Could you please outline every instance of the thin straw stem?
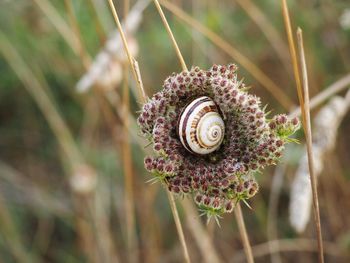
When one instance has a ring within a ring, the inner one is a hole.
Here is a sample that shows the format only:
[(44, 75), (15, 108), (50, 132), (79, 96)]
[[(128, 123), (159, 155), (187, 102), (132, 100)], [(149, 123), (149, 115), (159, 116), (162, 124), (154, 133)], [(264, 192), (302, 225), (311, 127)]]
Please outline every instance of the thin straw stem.
[[(85, 161), (74, 140), (72, 135), (65, 122), (56, 108), (54, 103), (47, 93), (46, 82), (42, 85), (38, 79), (17, 51), (2, 32), (0, 30), (0, 53), (2, 53), (10, 66), (21, 81), (28, 92), (33, 98), (42, 112), (54, 134), (62, 151), (66, 161), (70, 167), (70, 176), (77, 172), (82, 166), (86, 165)], [(81, 199), (75, 198), (73, 200), (76, 215), (77, 215), (76, 221), (79, 237), (88, 258), (92, 258), (90, 254), (94, 253), (90, 241), (95, 240), (92, 236), (92, 231), (89, 224), (86, 224), (86, 215), (87, 209), (78, 202), (80, 200), (86, 200), (90, 195)]]
[[(128, 64), (126, 61), (122, 64), (123, 70), (123, 102), (123, 107), (124, 111), (123, 118), (123, 136), (124, 138), (122, 144), (123, 163), (125, 192), (124, 200), (125, 204), (126, 229), (127, 235), (127, 245), (128, 253), (130, 258), (130, 262), (138, 262), (138, 253), (137, 240), (135, 228), (135, 217), (134, 210), (135, 212), (134, 191), (134, 185), (133, 162), (132, 158), (129, 131), (130, 127), (130, 123), (128, 113), (130, 109), (129, 79)], [(127, 16), (129, 11), (129, 7), (130, 3), (129, 0), (124, 0), (124, 8), (123, 12), (124, 20)]]
[(17, 51), (8, 40), (4, 34), (0, 31), (0, 51), (4, 56), (15, 73), (24, 85), (24, 86), (36, 102), (43, 113), (56, 137), (61, 148), (73, 170), (84, 162), (79, 150), (75, 143), (72, 135), (63, 119), (55, 107), (53, 102), (37, 78)]
[(307, 71), (303, 42), (302, 30), (298, 27), (297, 34), (297, 40), (299, 51), (299, 57), (301, 64), (301, 69), (303, 82), (304, 100), (304, 113), (301, 115), (304, 116), (304, 129), (306, 140), (307, 151), (309, 168), (309, 172), (312, 190), (313, 204), (313, 208), (316, 226), (318, 246), (319, 260), (320, 263), (324, 263), (321, 225), (319, 208), (317, 188), (317, 184), (316, 177), (314, 173), (314, 164), (312, 142), (312, 137), (310, 120), (309, 97), (309, 92)]
[(185, 260), (186, 263), (190, 263), (191, 261), (189, 255), (187, 246), (184, 235), (181, 222), (180, 219), (176, 205), (174, 197), (168, 190), (166, 190), (169, 201), (174, 219), (177, 230), (179, 236), (180, 242), (182, 246)]
[(237, 222), (238, 227), (242, 240), (245, 253), (247, 260), (248, 263), (254, 263), (254, 259), (251, 246), (249, 240), (248, 234), (247, 233), (243, 216), (241, 208), (240, 203), (238, 203), (235, 208), (234, 211)]
[[(128, 58), (130, 66), (131, 66), (134, 78), (138, 85), (140, 91), (142, 95), (143, 102), (146, 102), (147, 98), (143, 87), (137, 61), (132, 57), (121, 25), (119, 19), (116, 9), (112, 0), (108, 0), (116, 23), (123, 42), (124, 48)], [(184, 236), (182, 225), (179, 217), (174, 198), (167, 190), (167, 194), (172, 212), (176, 226), (181, 245), (183, 250), (185, 261), (188, 263), (190, 263), (190, 260), (187, 247)]]
[[(292, 255), (299, 252), (313, 252), (317, 251), (317, 241), (313, 239), (297, 238), (287, 238), (285, 239), (273, 240), (255, 245), (252, 247), (254, 256), (256, 258), (260, 258), (268, 256), (270, 253), (270, 248), (272, 247), (275, 249), (271, 252), (280, 252)], [(337, 257), (338, 261), (335, 258), (333, 262), (348, 262), (349, 252), (341, 247), (336, 243), (329, 242), (325, 242), (325, 253), (333, 257)], [(238, 251), (236, 255), (231, 258), (228, 262), (232, 263), (243, 262), (244, 258), (244, 251)], [(260, 261), (264, 261), (262, 258)], [(302, 259), (301, 262), (305, 262)]]
[(135, 80), (139, 89), (141, 96), (140, 96), (143, 100), (143, 102), (146, 102), (147, 98), (143, 87), (142, 82), (139, 81), (140, 79), (137, 73), (136, 69), (134, 65), (135, 61), (131, 54), (126, 38), (119, 19), (116, 9), (114, 5), (113, 0), (108, 0), (110, 7), (119, 32), (123, 43), (124, 50), (127, 55), (130, 67), (132, 68), (132, 72)]
[(176, 54), (180, 62), (182, 69), (187, 71), (188, 70), (186, 64), (182, 55), (180, 51), (176, 41), (168, 23), (166, 18), (160, 5), (158, 1), (156, 0), (153, 1), (157, 9), (169, 36), (171, 39), (171, 41), (176, 52)]
[(0, 193), (0, 219), (1, 227), (0, 231), (4, 248), (8, 248), (10, 252), (11, 252), (13, 256), (18, 262), (29, 263), (37, 262), (38, 259), (36, 258), (31, 254), (27, 250), (23, 245), (23, 241), (18, 231), (19, 228), (16, 226), (14, 218), (11, 213), (6, 203), (6, 201)]
[(247, 14), (256, 25), (260, 28), (262, 32), (275, 50), (287, 72), (291, 74), (291, 69), (290, 64), (288, 58), (288, 49), (286, 45), (278, 32), (267, 17), (252, 0), (235, 0)]
[(186, 198), (182, 202), (183, 207), (185, 210), (185, 215), (188, 228), (195, 240), (199, 249), (203, 256), (202, 261), (208, 263), (216, 263), (223, 262), (219, 256), (207, 231), (201, 222), (195, 208), (193, 202)]
[(80, 30), (77, 21), (76, 17), (74, 13), (73, 5), (72, 0), (65, 0), (65, 4), (71, 26), (75, 36), (76, 36), (78, 49), (78, 54), (80, 57), (85, 68), (85, 70), (89, 68), (91, 63), (91, 59), (83, 43)]
[(262, 71), (251, 61), (236, 49), (228, 42), (223, 39), (217, 34), (209, 29), (193, 18), (181, 9), (168, 1), (160, 0), (161, 4), (167, 9), (174, 14), (181, 20), (186, 24), (190, 26), (205, 36), (226, 53), (244, 68), (275, 98), (281, 105), (287, 109), (290, 109), (294, 103), (291, 100), (284, 92), (280, 87), (279, 87)]
[(301, 84), (301, 80), (299, 70), (298, 62), (295, 44), (293, 36), (290, 18), (288, 8), (286, 1), (287, 0), (282, 0), (282, 9), (285, 27), (287, 34), (289, 46), (290, 53), (293, 67), (294, 75), (296, 83), (298, 99), (299, 99), (301, 108), (305, 107), (304, 106), (302, 91)]
[(45, 14), (50, 21), (51, 21), (53, 25), (73, 50), (76, 54), (79, 54), (79, 41), (64, 20), (60, 15), (50, 3), (48, 0), (33, 0), (38, 6)]
[(93, 14), (93, 18), (97, 34), (99, 38), (100, 44), (102, 44), (105, 42), (106, 38), (106, 36), (102, 25), (97, 11), (95, 6), (93, 2), (95, 0), (88, 0), (88, 5), (91, 10)]
[[(348, 74), (343, 77), (324, 89), (324, 90), (316, 95), (312, 98), (311, 99), (309, 105), (311, 110), (318, 106), (326, 100), (334, 95), (339, 92), (350, 87), (350, 74)], [(290, 119), (291, 118), (301, 115), (301, 110), (299, 106), (298, 108), (292, 111), (289, 115)]]

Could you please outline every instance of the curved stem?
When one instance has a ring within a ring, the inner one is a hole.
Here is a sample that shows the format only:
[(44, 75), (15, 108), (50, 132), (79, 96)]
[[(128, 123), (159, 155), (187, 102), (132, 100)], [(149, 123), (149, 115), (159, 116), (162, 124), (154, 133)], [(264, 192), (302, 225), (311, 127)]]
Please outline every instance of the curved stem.
[(168, 190), (166, 190), (171, 208), (175, 223), (179, 237), (181, 245), (182, 245), (185, 261), (186, 263), (190, 263), (191, 262), (190, 259), (186, 243), (183, 231), (182, 226), (178, 213), (174, 197)]
[(248, 263), (254, 263), (254, 259), (251, 246), (249, 240), (249, 239), (245, 225), (243, 216), (241, 208), (240, 203), (238, 203), (235, 208), (234, 210), (237, 223), (242, 240), (245, 253), (247, 260)]
[[(302, 115), (304, 118), (304, 129), (306, 140), (306, 144), (308, 160), (309, 168), (309, 174), (311, 183), (313, 202), (313, 207), (316, 227), (318, 246), (319, 262), (323, 263), (324, 261), (321, 224), (319, 207), (318, 198), (317, 185), (317, 181), (315, 173), (314, 164), (312, 141), (311, 125), (310, 120), (309, 95), (308, 80), (306, 64), (303, 43), (302, 30), (298, 27), (297, 34), (299, 51), (301, 67), (302, 72), (304, 99), (304, 105)], [(299, 102), (302, 103), (302, 101)]]

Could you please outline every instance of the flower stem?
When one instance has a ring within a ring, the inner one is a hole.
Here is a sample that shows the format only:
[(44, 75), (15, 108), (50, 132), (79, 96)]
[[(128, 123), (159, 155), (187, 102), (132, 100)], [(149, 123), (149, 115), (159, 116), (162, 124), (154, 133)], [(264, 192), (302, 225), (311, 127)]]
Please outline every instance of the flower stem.
[(241, 208), (240, 203), (238, 203), (235, 208), (234, 210), (237, 223), (242, 240), (244, 249), (248, 263), (254, 263), (254, 258), (252, 252), (251, 246), (250, 244), (248, 235), (246, 229), (242, 212)]
[[(314, 164), (311, 129), (310, 118), (309, 95), (307, 71), (304, 50), (303, 43), (302, 30), (298, 27), (297, 34), (297, 40), (299, 51), (302, 75), (303, 85), (302, 84), (304, 95), (304, 107), (302, 107), (303, 112), (302, 115), (304, 118), (304, 129), (306, 140), (307, 152), (309, 168), (309, 173), (311, 184), (313, 200), (313, 207), (316, 226), (318, 246), (319, 260), (320, 263), (324, 262), (322, 235), (320, 217), (318, 198), (317, 185), (317, 180), (314, 171)], [(299, 102), (302, 103), (302, 101)]]
[(180, 51), (176, 41), (168, 23), (163, 11), (158, 1), (156, 0), (154, 0), (154, 3), (156, 7), (166, 29), (170, 38), (174, 48), (176, 52), (176, 54), (180, 62), (182, 69), (187, 71), (188, 70), (186, 64), (182, 55)]
[(174, 197), (167, 189), (167, 193), (170, 205), (174, 219), (177, 230), (179, 236), (180, 242), (182, 246), (185, 260), (186, 263), (191, 263), (184, 235), (181, 222), (179, 217), (178, 212), (175, 201)]
[(119, 32), (122, 40), (125, 52), (127, 55), (127, 59), (128, 57), (129, 64), (132, 69), (133, 76), (141, 93), (141, 97), (143, 98), (143, 102), (146, 102), (147, 97), (144, 90), (143, 86), (135, 66), (135, 60), (132, 56), (123, 30), (117, 13), (114, 5), (113, 0), (108, 0), (110, 7), (111, 10)]

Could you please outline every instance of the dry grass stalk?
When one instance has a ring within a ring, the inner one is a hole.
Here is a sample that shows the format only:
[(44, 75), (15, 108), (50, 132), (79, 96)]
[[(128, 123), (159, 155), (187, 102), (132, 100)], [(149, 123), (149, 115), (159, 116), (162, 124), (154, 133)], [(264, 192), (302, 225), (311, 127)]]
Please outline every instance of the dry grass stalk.
[(220, 258), (208, 234), (202, 224), (193, 204), (192, 201), (185, 198), (182, 202), (182, 204), (185, 210), (185, 215), (188, 228), (195, 240), (203, 256), (203, 262), (211, 263), (215, 263), (224, 262)]
[(288, 49), (278, 32), (273, 26), (265, 15), (253, 1), (249, 0), (235, 0), (240, 5), (242, 9), (244, 9), (249, 16), (254, 22), (261, 30), (272, 46), (275, 50), (287, 72), (290, 73), (291, 67), (290, 69), (290, 64), (288, 58)]
[[(131, 66), (135, 81), (138, 83), (139, 90), (141, 91), (143, 101), (144, 103), (147, 99), (145, 92), (142, 85), (141, 86), (139, 80), (141, 79), (140, 74), (140, 72), (135, 68), (135, 64), (137, 65), (131, 55), (129, 49), (128, 44), (125, 37), (124, 32), (120, 23), (118, 15), (115, 7), (112, 0), (109, 0), (110, 7), (111, 9), (120, 34), (123, 41), (124, 48), (128, 58), (130, 66)], [(190, 262), (187, 246), (185, 242), (183, 230), (181, 223), (176, 206), (174, 198), (171, 194), (167, 191), (169, 201), (172, 212), (175, 222), (177, 230), (179, 236), (183, 251), (186, 262)]]
[[(85, 162), (68, 128), (55, 107), (53, 102), (47, 92), (47, 87), (42, 86), (39, 80), (25, 63), (24, 61), (4, 35), (0, 31), (0, 50), (10, 66), (22, 82), (29, 93), (33, 98), (39, 107), (58, 141), (63, 153), (64, 159), (69, 165), (70, 171), (69, 180), (81, 172), (82, 167), (88, 167)], [(84, 250), (88, 258), (92, 258), (92, 252), (96, 250), (93, 245), (94, 239), (92, 232), (91, 226), (84, 223), (88, 213), (86, 207), (80, 205), (81, 203), (87, 201), (93, 194), (95, 189), (93, 188), (90, 193), (83, 193), (83, 196), (76, 195), (74, 199), (75, 209), (77, 217), (77, 227), (80, 240), (83, 244)], [(77, 190), (72, 188), (73, 191)], [(75, 192), (77, 194), (81, 193)]]
[[(269, 197), (267, 221), (267, 236), (268, 240), (274, 240), (278, 238), (277, 223), (277, 219), (279, 199), (283, 184), (284, 176), (286, 169), (286, 164), (280, 164), (275, 169), (272, 181), (271, 186)], [(278, 246), (278, 243), (271, 243), (270, 251), (271, 257), (271, 263), (278, 263), (283, 262), (279, 253), (275, 251), (279, 249), (274, 246)]]
[(290, 109), (294, 103), (288, 97), (276, 84), (251, 61), (218, 35), (200, 23), (175, 5), (167, 1), (161, 0), (160, 3), (167, 9), (174, 14), (181, 20), (204, 35), (209, 39), (217, 46), (230, 56), (253, 76), (281, 105), (287, 109)]
[(23, 245), (20, 235), (17, 230), (17, 226), (15, 225), (15, 221), (6, 205), (6, 202), (0, 194), (0, 222), (2, 226), (0, 233), (1, 233), (2, 240), (5, 244), (5, 248), (8, 247), (13, 256), (15, 260), (19, 262), (30, 263), (37, 262), (34, 258), (26, 249)]
[[(24, 205), (30, 207), (34, 210), (42, 210), (47, 211), (52, 214), (56, 216), (66, 217), (73, 216), (73, 212), (68, 199), (60, 198), (60, 199), (53, 196), (44, 189), (41, 188), (39, 184), (22, 174), (18, 171), (6, 163), (0, 160), (0, 191), (4, 199), (11, 199), (15, 203), (20, 205)], [(14, 198), (13, 195), (18, 193), (18, 198)]]
[[(123, 55), (125, 56), (122, 50), (123, 46), (121, 36), (117, 30), (111, 33), (104, 46), (95, 57), (90, 67), (80, 79), (76, 87), (79, 92), (84, 92), (88, 90), (97, 83), (109, 87), (113, 87), (121, 83), (122, 79), (122, 61), (129, 59), (122, 56)], [(136, 40), (132, 36), (139, 26), (142, 19), (142, 13), (151, 0), (139, 0), (133, 7), (123, 21), (123, 26), (128, 34), (127, 38), (128, 46), (131, 56), (132, 57), (136, 56), (138, 50), (138, 46)]]
[(252, 248), (250, 244), (248, 235), (246, 229), (242, 212), (241, 207), (239, 202), (234, 209), (234, 211), (238, 227), (242, 239), (245, 255), (248, 263), (253, 263), (254, 261), (254, 257), (252, 252)]
[(177, 230), (182, 248), (184, 256), (184, 258), (186, 263), (190, 263), (191, 261), (190, 259), (188, 250), (182, 226), (178, 212), (175, 201), (174, 196), (167, 190), (166, 190), (169, 201)]
[(85, 68), (87, 69), (89, 68), (91, 63), (91, 59), (83, 43), (80, 30), (77, 21), (76, 17), (74, 13), (74, 9), (73, 5), (72, 0), (65, 0), (65, 5), (70, 23), (71, 26), (75, 36), (76, 36), (78, 48), (79, 56)]
[[(282, 0), (282, 9), (285, 27), (287, 34), (290, 52), (293, 67), (294, 75), (296, 83), (298, 98), (300, 102), (300, 106), (303, 113), (304, 102), (301, 84), (301, 77), (300, 77), (298, 61), (296, 50), (291, 23), (287, 4), (286, 0)], [(302, 123), (304, 119), (305, 118), (302, 118)]]
[[(313, 138), (314, 174), (317, 176), (322, 173), (325, 156), (332, 151), (335, 147), (338, 129), (341, 122), (350, 106), (350, 91), (348, 91), (346, 98), (337, 97), (333, 97), (328, 104), (322, 108), (314, 119)], [(290, 197), (290, 205), (289, 209), (290, 213), (290, 221), (295, 230), (302, 233), (305, 229), (310, 217), (310, 213), (312, 202), (312, 195), (309, 177), (308, 163), (307, 160), (307, 153), (305, 152), (301, 160), (292, 185)]]
[[(326, 88), (321, 92), (319, 93), (310, 100), (310, 109), (312, 109), (318, 106), (330, 97), (341, 91), (350, 87), (350, 74), (348, 74), (343, 77)], [(298, 108), (291, 112), (289, 116), (292, 118), (296, 116), (298, 116), (302, 113), (299, 106)]]
[(94, 0), (88, 0), (88, 6), (91, 11), (93, 15), (94, 22), (97, 35), (98, 35), (99, 39), (101, 45), (105, 42), (106, 38), (104, 30), (100, 19), (97, 10), (96, 6), (95, 8)]
[[(90, 69), (81, 77), (76, 87), (79, 92), (84, 92), (88, 90), (96, 83), (103, 82), (100, 84), (107, 83), (109, 87), (113, 87), (121, 83), (122, 77), (122, 62), (127, 59), (122, 51), (123, 47), (123, 43), (118, 30), (111, 33), (104, 46), (95, 57)], [(136, 56), (138, 49), (137, 41), (131, 36), (139, 26), (142, 19), (142, 13), (147, 6), (150, 0), (139, 0), (128, 13), (128, 16), (123, 21), (123, 26), (128, 34), (127, 39), (129, 50), (132, 57)], [(104, 81), (105, 78), (108, 81)], [(139, 94), (140, 97), (143, 94)]]
[(68, 44), (73, 50), (78, 55), (80, 51), (79, 40), (56, 10), (50, 3), (48, 0), (33, 0), (39, 7), (57, 30), (62, 36)]
[[(314, 172), (314, 163), (312, 142), (311, 125), (310, 120), (309, 97), (308, 79), (307, 72), (303, 43), (302, 32), (299, 27), (297, 31), (298, 45), (300, 58), (301, 68), (303, 80), (304, 101), (300, 101), (300, 103), (304, 102), (304, 107), (302, 107), (302, 116), (304, 116), (304, 126), (303, 126), (306, 139), (307, 154), (308, 156), (309, 172), (312, 190), (313, 200), (313, 207), (316, 226), (318, 244), (319, 262), (322, 263), (324, 262), (324, 256), (322, 238), (322, 234), (320, 216), (318, 199), (317, 186), (317, 180), (316, 176)], [(299, 92), (301, 93), (301, 89)]]
[(124, 50), (127, 56), (129, 64), (132, 70), (133, 76), (138, 86), (138, 89), (140, 93), (140, 97), (144, 100), (142, 101), (145, 102), (147, 97), (145, 92), (143, 86), (141, 86), (139, 80), (138, 82), (139, 76), (134, 65), (134, 59), (130, 51), (130, 49), (123, 30), (117, 13), (112, 0), (108, 0), (114, 19), (117, 25), (118, 30), (123, 44)]
[(83, 163), (83, 159), (68, 128), (58, 112), (50, 98), (41, 84), (34, 74), (26, 64), (4, 35), (0, 31), (0, 50), (7, 61), (19, 78), (24, 84), (24, 86), (37, 103), (51, 127), (64, 153), (72, 168), (76, 168)]
[(166, 18), (158, 1), (156, 0), (153, 1), (157, 9), (159, 14), (161, 17), (163, 24), (165, 27), (170, 38), (174, 48), (176, 52), (176, 54), (180, 62), (182, 69), (187, 71), (188, 70), (186, 64), (182, 55), (180, 51), (177, 43), (171, 30)]
[[(271, 252), (314, 252), (318, 250), (317, 244), (317, 240), (298, 238), (293, 239), (285, 239), (275, 240), (264, 243), (259, 244), (252, 247), (254, 256), (255, 258), (267, 256), (270, 252), (270, 247), (276, 248)], [(325, 242), (325, 253), (332, 256), (345, 260), (341, 260), (338, 262), (349, 262), (345, 259), (349, 259), (350, 256), (348, 251), (344, 251), (344, 250), (340, 248), (338, 244), (329, 242)], [(241, 251), (232, 258), (231, 263), (244, 262), (244, 258), (245, 256), (243, 251)]]
[[(129, 132), (130, 126), (129, 118), (128, 114), (123, 114), (124, 119), (123, 122), (123, 134), (122, 149), (123, 163), (124, 175), (125, 195), (124, 199), (125, 205), (126, 227), (127, 236), (128, 252), (130, 258), (130, 262), (138, 262), (138, 254), (139, 250), (137, 244), (136, 227), (135, 222), (135, 218), (134, 187), (134, 182), (133, 167), (130, 140)], [(128, 76), (129, 78), (128, 65), (126, 61), (123, 64), (123, 107), (125, 113), (129, 112), (130, 108), (129, 81)], [(124, 20), (127, 16), (129, 11), (129, 0), (124, 0)]]
[[(108, 212), (101, 203), (98, 203), (101, 196), (100, 191), (95, 191), (95, 194), (90, 197), (92, 199), (82, 200), (87, 203), (87, 207), (89, 207), (91, 216), (90, 220), (93, 222), (96, 227), (94, 234), (96, 237), (97, 247), (100, 252), (99, 255), (99, 259), (105, 262), (118, 261), (117, 251), (113, 249), (112, 240), (109, 221), (107, 219)], [(80, 168), (71, 179), (70, 182), (73, 189), (80, 193), (89, 193), (96, 188), (97, 182), (97, 176), (89, 167), (81, 166)], [(65, 5), (73, 31), (78, 40), (79, 48), (79, 52), (78, 56), (80, 57), (84, 67), (87, 71), (90, 67), (91, 59), (85, 46), (82, 41), (82, 37), (76, 16), (75, 15), (73, 4), (71, 0), (65, 0)], [(114, 119), (110, 110), (101, 100), (102, 97), (99, 90), (95, 90), (96, 97), (99, 102), (102, 111), (109, 125), (113, 131)]]

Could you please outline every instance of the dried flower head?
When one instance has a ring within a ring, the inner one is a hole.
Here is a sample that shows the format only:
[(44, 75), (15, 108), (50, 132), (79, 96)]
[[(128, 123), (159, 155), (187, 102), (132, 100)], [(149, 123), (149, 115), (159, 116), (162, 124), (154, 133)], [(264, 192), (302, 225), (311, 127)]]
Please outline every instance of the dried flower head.
[[(178, 74), (173, 74), (165, 80), (162, 90), (155, 94), (143, 107), (138, 120), (141, 132), (153, 145), (155, 156), (149, 156), (145, 158), (145, 168), (167, 186), (168, 190), (176, 194), (192, 194), (197, 205), (209, 215), (217, 215), (227, 212), (231, 212), (235, 204), (239, 201), (248, 199), (254, 196), (259, 188), (253, 174), (268, 165), (276, 164), (280, 158), (286, 142), (290, 141), (289, 137), (300, 127), (298, 119), (290, 119), (285, 115), (278, 115), (269, 120), (265, 111), (261, 106), (260, 98), (247, 92), (247, 89), (242, 81), (237, 80), (237, 66), (233, 64), (225, 66), (214, 65), (207, 71), (194, 66), (190, 71), (184, 71)], [(177, 132), (177, 128), (180, 115), (185, 107), (194, 100), (202, 96), (206, 96), (212, 99), (218, 108), (225, 125), (225, 135), (219, 149), (211, 153), (203, 155), (193, 154), (182, 145)]]

